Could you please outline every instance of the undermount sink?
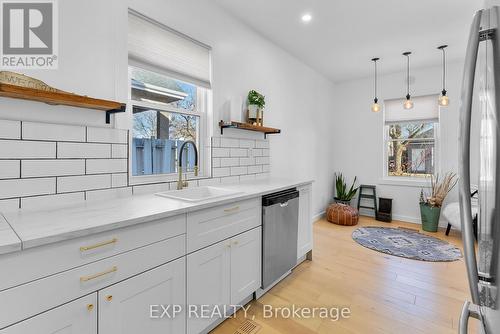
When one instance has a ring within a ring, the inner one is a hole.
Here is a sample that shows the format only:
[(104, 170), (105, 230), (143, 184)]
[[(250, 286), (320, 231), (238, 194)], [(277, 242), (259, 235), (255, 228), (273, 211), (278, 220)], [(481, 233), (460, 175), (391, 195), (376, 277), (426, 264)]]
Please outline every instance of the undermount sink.
[(157, 193), (155, 195), (168, 198), (190, 202), (196, 202), (214, 199), (217, 198), (230, 196), (243, 193), (239, 191), (223, 189), (215, 187), (207, 186), (201, 186), (203, 187), (186, 188), (181, 190), (177, 190)]

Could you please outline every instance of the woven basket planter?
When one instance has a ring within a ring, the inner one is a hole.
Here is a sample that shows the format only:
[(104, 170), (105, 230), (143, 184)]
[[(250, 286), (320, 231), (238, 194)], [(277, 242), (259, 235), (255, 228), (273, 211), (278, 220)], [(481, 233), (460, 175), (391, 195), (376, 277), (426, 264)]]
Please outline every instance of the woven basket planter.
[(332, 223), (339, 225), (350, 226), (356, 225), (358, 222), (359, 214), (357, 210), (348, 205), (338, 203), (334, 203), (328, 207), (326, 212), (327, 220)]

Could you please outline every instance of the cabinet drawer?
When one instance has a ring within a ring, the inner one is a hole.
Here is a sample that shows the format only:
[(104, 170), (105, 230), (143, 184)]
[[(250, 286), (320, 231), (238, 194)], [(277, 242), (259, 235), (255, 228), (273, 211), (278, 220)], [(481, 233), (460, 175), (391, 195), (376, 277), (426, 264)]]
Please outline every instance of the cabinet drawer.
[(61, 242), (33, 248), (0, 256), (0, 268), (9, 275), (0, 275), (0, 291), (57, 273), (74, 268), (112, 256), (186, 233), (185, 215), (181, 215), (137, 225)]
[(163, 264), (176, 258), (182, 257), (185, 253), (185, 235), (181, 235), (124, 253), (98, 261), (76, 268), (0, 292), (0, 328), (42, 312), (84, 295), (88, 294)]
[(97, 294), (94, 293), (63, 305), (41, 314), (6, 328), (0, 331), (1, 334), (52, 334), (56, 333), (93, 334), (97, 334)]
[(261, 197), (232, 203), (194, 212), (188, 213), (187, 218), (187, 246), (188, 252), (192, 252), (250, 229), (261, 225), (262, 218), (261, 201)]

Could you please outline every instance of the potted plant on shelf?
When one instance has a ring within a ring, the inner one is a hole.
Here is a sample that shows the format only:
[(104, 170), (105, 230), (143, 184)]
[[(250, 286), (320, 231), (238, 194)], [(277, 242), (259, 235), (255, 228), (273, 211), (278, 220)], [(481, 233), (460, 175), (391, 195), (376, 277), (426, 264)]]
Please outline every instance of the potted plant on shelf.
[(423, 230), (429, 232), (437, 232), (439, 222), (441, 207), (447, 195), (457, 183), (458, 179), (455, 173), (447, 172), (442, 180), (437, 176), (431, 175), (431, 192), (430, 196), (426, 197), (422, 188), (420, 195), (420, 208), (422, 227)]
[(353, 182), (348, 191), (347, 186), (344, 176), (340, 172), (339, 174), (335, 173), (336, 196), (334, 197), (334, 201), (341, 204), (350, 205), (351, 200), (357, 194), (358, 187), (355, 188), (355, 185), (357, 178), (355, 177)]
[(262, 119), (263, 109), (265, 105), (265, 98), (266, 97), (254, 90), (250, 90), (248, 94), (248, 123), (256, 125), (262, 125)]

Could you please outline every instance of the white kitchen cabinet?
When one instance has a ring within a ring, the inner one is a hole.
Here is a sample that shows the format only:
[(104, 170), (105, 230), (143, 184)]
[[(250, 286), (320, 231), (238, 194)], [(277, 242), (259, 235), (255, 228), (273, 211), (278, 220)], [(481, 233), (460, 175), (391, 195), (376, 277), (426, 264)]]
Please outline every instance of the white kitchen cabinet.
[(226, 240), (198, 251), (187, 256), (187, 303), (191, 306), (193, 312), (188, 312), (187, 333), (194, 334), (200, 332), (218, 319), (215, 317), (212, 318), (209, 312), (206, 319), (201, 312), (201, 307), (205, 305), (210, 308), (210, 311), (215, 308), (230, 304), (230, 254), (231, 240)]
[(93, 334), (97, 334), (97, 294), (96, 292), (48, 311), (6, 328), (0, 331), (1, 334)]
[[(139, 333), (158, 334), (177, 334), (185, 332), (185, 312), (180, 312), (174, 316), (172, 305), (178, 305), (184, 309), (185, 303), (185, 258), (183, 257), (99, 291), (99, 333), (106, 334), (135, 334)], [(163, 307), (167, 308), (171, 304), (168, 315), (163, 313)]]
[(298, 229), (298, 234), (297, 257), (298, 259), (302, 257), (312, 250), (313, 246), (313, 236), (312, 215), (311, 211), (312, 201), (312, 192), (311, 185), (310, 184), (298, 187), (299, 193), (299, 206)]
[(247, 232), (232, 238), (231, 247), (231, 304), (236, 305), (255, 291), (261, 286), (261, 251), (262, 229), (259, 227)]
[[(261, 226), (188, 255), (187, 260), (187, 302), (193, 309), (188, 319), (188, 334), (199, 333), (221, 318), (212, 316), (212, 311), (224, 310), (224, 306), (234, 305), (240, 302), (259, 288), (261, 284)], [(208, 305), (207, 311), (203, 312), (198, 308), (202, 305)], [(196, 316), (205, 316), (208, 318), (200, 318)], [(231, 307), (226, 308), (231, 311)]]

